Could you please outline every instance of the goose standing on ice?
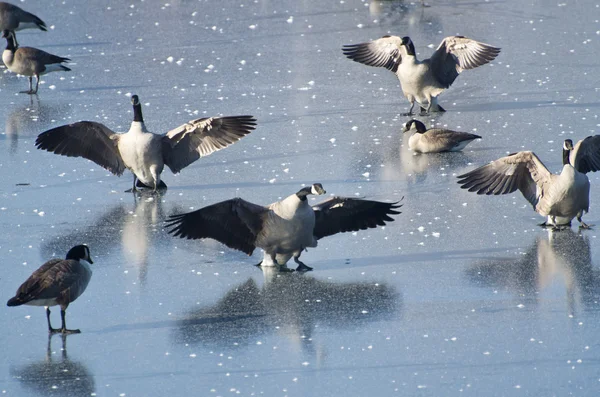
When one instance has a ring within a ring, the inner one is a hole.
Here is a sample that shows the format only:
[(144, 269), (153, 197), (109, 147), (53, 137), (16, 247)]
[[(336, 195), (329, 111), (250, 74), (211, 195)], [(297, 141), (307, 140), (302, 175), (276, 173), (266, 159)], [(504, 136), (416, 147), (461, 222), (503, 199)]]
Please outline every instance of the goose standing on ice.
[(582, 229), (590, 227), (582, 221), (582, 214), (589, 211), (589, 199), (590, 183), (586, 173), (600, 170), (600, 134), (580, 140), (574, 147), (571, 139), (564, 140), (563, 151), (563, 165), (562, 172), (557, 175), (551, 173), (534, 153), (530, 151), (523, 151), (506, 156), (458, 177), (461, 188), (480, 194), (492, 195), (509, 194), (518, 189), (540, 215), (547, 217), (547, 221), (539, 226), (551, 226), (558, 229), (571, 224), (571, 220), (576, 217)]
[(334, 197), (314, 206), (308, 205), (307, 195), (323, 195), (325, 191), (320, 183), (315, 183), (280, 201), (264, 206), (251, 203), (240, 198), (236, 198), (217, 203), (192, 212), (171, 216), (167, 223), (167, 227), (173, 227), (169, 232), (178, 237), (190, 239), (212, 238), (230, 247), (251, 255), (256, 247), (262, 248), (264, 252), (263, 266), (284, 265), (293, 257), (298, 266), (296, 271), (307, 271), (312, 269), (299, 260), (302, 251), (308, 247), (316, 247), (319, 239), (341, 232), (357, 231), (384, 225), (394, 220), (389, 215), (400, 214), (394, 210), (402, 206), (397, 203), (388, 203), (354, 198)]
[(475, 139), (480, 139), (481, 136), (469, 133), (454, 131), (446, 129), (434, 128), (428, 130), (421, 121), (412, 119), (405, 126), (403, 133), (411, 132), (408, 141), (408, 145), (411, 150), (420, 153), (434, 153), (454, 151), (460, 151)]
[[(20, 93), (37, 94), (40, 76), (51, 72), (60, 71), (70, 71), (71, 69), (61, 64), (70, 61), (70, 58), (60, 57), (32, 47), (18, 47), (14, 31), (4, 30), (1, 36), (7, 40), (7, 45), (2, 55), (2, 59), (4, 63), (10, 71), (29, 78), (29, 90)], [(33, 76), (36, 76), (36, 85), (34, 91), (32, 83)]]
[(133, 95), (131, 99), (134, 117), (129, 132), (117, 134), (99, 122), (83, 121), (57, 127), (41, 133), (35, 141), (36, 148), (71, 157), (83, 157), (92, 161), (118, 176), (122, 175), (126, 167), (133, 173), (133, 192), (138, 187), (157, 189), (166, 188), (166, 184), (160, 178), (165, 164), (169, 167), (173, 173), (177, 173), (198, 159), (233, 144), (256, 128), (256, 118), (249, 116), (210, 117), (193, 120), (174, 129), (163, 135), (152, 133), (147, 130), (143, 120), (141, 104), (137, 95)]
[[(45, 306), (49, 332), (66, 334), (81, 333), (79, 329), (73, 330), (67, 329), (65, 320), (66, 310), (70, 303), (76, 300), (85, 290), (90, 280), (92, 272), (88, 264), (80, 261), (83, 260), (93, 264), (89, 249), (86, 245), (79, 245), (70, 249), (65, 259), (51, 259), (34, 272), (18, 289), (14, 297), (7, 301), (7, 306), (17, 306), (22, 305)], [(52, 329), (50, 318), (50, 306), (60, 305), (62, 325), (60, 329)]]
[(499, 48), (461, 36), (449, 36), (443, 39), (441, 43), (431, 57), (422, 61), (417, 60), (414, 44), (409, 37), (388, 36), (369, 42), (342, 46), (343, 53), (350, 59), (369, 66), (384, 67), (395, 73), (399, 80), (404, 94), (411, 104), (408, 114), (412, 114), (415, 101), (421, 106), (421, 112), (442, 112), (446, 111), (438, 104), (437, 98), (445, 89), (449, 88), (462, 71), (478, 67), (494, 60), (500, 52)]
[(25, 29), (39, 29), (43, 31), (47, 31), (47, 25), (39, 17), (26, 11), (15, 5), (4, 2), (0, 2), (0, 31), (8, 30), (11, 31), (17, 31)]

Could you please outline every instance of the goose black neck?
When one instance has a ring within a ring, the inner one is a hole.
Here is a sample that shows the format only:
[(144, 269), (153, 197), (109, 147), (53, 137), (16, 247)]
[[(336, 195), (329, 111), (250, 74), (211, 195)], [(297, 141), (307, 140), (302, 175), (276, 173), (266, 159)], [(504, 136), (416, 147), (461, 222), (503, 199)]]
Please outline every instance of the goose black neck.
[(308, 195), (312, 194), (312, 190), (310, 186), (303, 188), (296, 193), (296, 196), (302, 201), (306, 201)]
[(8, 36), (7, 38), (6, 36), (7, 43), (6, 50), (13, 51), (13, 52), (16, 50), (16, 46), (15, 41), (12, 36)]
[(133, 105), (133, 109), (134, 115), (133, 121), (139, 122), (143, 122), (143, 118), (142, 113), (141, 103), (138, 102)]
[(570, 155), (570, 149), (567, 149), (563, 148), (563, 165), (571, 164), (570, 163), (569, 159)]

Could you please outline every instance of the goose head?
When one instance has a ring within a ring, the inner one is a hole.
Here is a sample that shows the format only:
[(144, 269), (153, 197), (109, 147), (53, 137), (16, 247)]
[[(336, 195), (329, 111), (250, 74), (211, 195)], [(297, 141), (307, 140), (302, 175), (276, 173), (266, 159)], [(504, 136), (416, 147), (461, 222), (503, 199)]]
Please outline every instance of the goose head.
[(9, 50), (14, 51), (17, 47), (16, 41), (16, 37), (14, 32), (9, 30), (4, 30), (2, 33), (2, 38), (5, 38), (7, 41), (7, 45), (6, 49)]
[(316, 183), (309, 186), (305, 187), (299, 190), (296, 194), (297, 197), (301, 200), (306, 200), (306, 196), (311, 195), (309, 194), (316, 195), (322, 195), (326, 193), (326, 191), (325, 191), (320, 183)]
[(410, 37), (406, 36), (404, 38), (403, 36), (401, 43), (400, 48), (404, 47), (406, 51), (406, 54), (410, 56), (415, 56), (415, 48), (413, 43)]
[(93, 262), (90, 255), (90, 251), (88, 246), (84, 245), (77, 245), (70, 249), (68, 253), (67, 254), (66, 259), (79, 260), (84, 260), (90, 263), (91, 264), (93, 264)]
[(574, 147), (573, 148), (573, 143), (571, 139), (566, 139), (563, 144), (563, 165), (565, 165), (570, 164), (569, 157), (570, 159), (570, 154)]
[(425, 125), (420, 121), (418, 120), (412, 119), (406, 123), (404, 128), (403, 131), (405, 133), (412, 130), (416, 131), (418, 133), (425, 133), (427, 129)]

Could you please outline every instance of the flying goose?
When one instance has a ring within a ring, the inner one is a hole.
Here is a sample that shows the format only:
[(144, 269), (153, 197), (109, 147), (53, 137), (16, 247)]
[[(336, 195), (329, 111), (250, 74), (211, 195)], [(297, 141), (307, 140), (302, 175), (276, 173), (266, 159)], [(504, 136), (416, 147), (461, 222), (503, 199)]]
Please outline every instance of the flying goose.
[[(54, 258), (48, 261), (33, 273), (18, 289), (14, 297), (8, 300), (7, 306), (18, 306), (22, 305), (45, 306), (49, 332), (67, 334), (80, 333), (80, 330), (70, 330), (66, 328), (65, 317), (65, 312), (70, 303), (76, 300), (85, 290), (90, 280), (92, 273), (89, 264), (80, 261), (84, 260), (93, 265), (89, 249), (86, 245), (78, 245), (69, 250), (65, 259)], [(52, 328), (50, 320), (50, 306), (60, 305), (62, 325), (60, 329)]]
[[(7, 45), (2, 55), (2, 60), (10, 71), (24, 76), (28, 76), (29, 80), (29, 90), (20, 93), (37, 94), (39, 84), (40, 76), (55, 71), (70, 71), (71, 69), (61, 64), (70, 61), (70, 58), (60, 57), (32, 47), (18, 47), (14, 31), (4, 30), (1, 36), (7, 40)], [(36, 85), (34, 91), (32, 83), (33, 76), (36, 76)]]
[(414, 151), (420, 153), (435, 153), (453, 151), (460, 151), (475, 139), (480, 139), (481, 136), (469, 133), (456, 131), (445, 129), (434, 128), (427, 130), (425, 125), (419, 120), (411, 119), (405, 126), (403, 132), (412, 132), (408, 141), (409, 148)]
[(402, 206), (397, 203), (388, 203), (354, 198), (334, 197), (311, 207), (306, 199), (308, 195), (323, 195), (325, 191), (320, 183), (316, 183), (311, 186), (305, 187), (284, 199), (266, 206), (257, 205), (239, 198), (235, 198), (214, 204), (192, 212), (171, 216), (167, 222), (167, 227), (172, 228), (169, 232), (178, 237), (190, 239), (212, 238), (230, 247), (251, 255), (256, 247), (264, 249), (264, 259), (259, 265), (269, 266), (284, 265), (293, 257), (298, 266), (297, 271), (313, 270), (298, 259), (305, 248), (317, 246), (317, 240), (341, 232), (357, 231), (384, 225), (394, 220), (389, 216), (401, 213), (393, 210)]
[(444, 112), (445, 111), (437, 102), (438, 95), (451, 85), (462, 71), (475, 68), (491, 61), (499, 54), (500, 49), (462, 36), (449, 36), (443, 39), (441, 43), (431, 57), (422, 61), (417, 60), (414, 44), (409, 37), (388, 36), (369, 42), (342, 46), (343, 53), (350, 59), (369, 66), (384, 67), (395, 73), (399, 80), (404, 94), (411, 104), (408, 114), (412, 114), (415, 101), (421, 106), (421, 112), (426, 111)]
[(2, 31), (6, 30), (15, 31), (32, 28), (35, 29), (39, 29), (43, 31), (47, 31), (46, 24), (38, 17), (12, 4), (4, 2), (0, 2), (0, 30)]
[(550, 226), (557, 228), (569, 225), (575, 216), (580, 223), (580, 228), (590, 228), (581, 218), (584, 211), (588, 213), (590, 183), (585, 173), (600, 170), (600, 134), (580, 140), (574, 147), (571, 139), (564, 140), (563, 151), (563, 168), (561, 173), (557, 175), (551, 173), (534, 153), (530, 151), (523, 151), (506, 156), (458, 177), (461, 188), (480, 194), (492, 195), (509, 194), (519, 189), (523, 195), (531, 204), (535, 211), (548, 219), (540, 226)]
[(136, 187), (150, 188), (155, 190), (167, 187), (160, 178), (165, 164), (176, 174), (198, 159), (233, 144), (256, 128), (256, 119), (251, 116), (235, 116), (202, 118), (190, 121), (162, 135), (152, 133), (147, 130), (143, 120), (141, 104), (136, 94), (130, 98), (133, 105), (133, 121), (128, 132), (117, 134), (101, 123), (89, 121), (83, 121), (57, 127), (42, 133), (36, 138), (36, 148), (71, 157), (83, 157), (96, 163), (119, 177), (127, 167), (133, 174), (133, 187), (130, 191), (137, 191)]

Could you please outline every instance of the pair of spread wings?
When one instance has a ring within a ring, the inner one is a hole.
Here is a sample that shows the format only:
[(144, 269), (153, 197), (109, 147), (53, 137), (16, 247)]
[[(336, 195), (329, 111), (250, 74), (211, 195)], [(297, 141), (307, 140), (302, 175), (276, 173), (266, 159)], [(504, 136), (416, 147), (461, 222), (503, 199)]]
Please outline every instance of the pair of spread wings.
[[(256, 128), (256, 120), (253, 116), (239, 116), (202, 118), (193, 120), (174, 129), (163, 135), (156, 135), (162, 140), (161, 147), (164, 162), (175, 174), (198, 159), (230, 145), (234, 143)], [(126, 167), (119, 151), (118, 146), (119, 139), (122, 134), (117, 134), (101, 123), (89, 121), (83, 121), (61, 126), (41, 133), (36, 140), (36, 147), (58, 154), (73, 157), (83, 157), (96, 163), (114, 174), (122, 175)]]
[[(230, 247), (251, 255), (256, 247), (255, 242), (261, 231), (271, 209), (265, 206), (257, 205), (239, 198), (235, 198), (208, 206), (192, 212), (173, 216), (168, 220), (167, 227), (172, 227), (169, 233), (182, 238), (195, 239), (212, 238)], [(334, 197), (312, 207), (315, 215), (315, 224), (313, 235), (318, 239), (338, 233), (362, 230), (382, 226), (394, 220), (389, 216), (401, 213), (395, 209), (402, 207), (397, 203), (386, 203), (369, 200), (339, 197)]]
[[(443, 39), (441, 43), (431, 57), (423, 62), (429, 64), (431, 72), (436, 79), (443, 87), (448, 88), (463, 70), (472, 69), (492, 61), (500, 53), (500, 49), (462, 36), (450, 36)], [(396, 73), (402, 60), (400, 49), (403, 40), (397, 36), (386, 36), (370, 42), (343, 46), (343, 53), (350, 59), (369, 66), (384, 67), (391, 71)]]
[[(530, 151), (522, 151), (501, 158), (465, 174), (458, 176), (461, 188), (480, 194), (493, 195), (510, 194), (518, 189), (531, 204), (535, 208), (542, 197), (552, 183), (556, 175), (552, 174), (541, 161), (536, 154)], [(578, 171), (582, 173), (593, 172), (600, 170), (600, 135), (594, 135), (579, 141), (569, 153), (569, 163)]]
[(15, 297), (9, 300), (8, 304), (24, 304), (33, 300), (57, 299), (59, 303), (67, 304), (79, 296), (85, 286), (80, 284), (88, 280), (84, 275), (84, 270), (82, 265), (78, 261), (61, 259), (51, 259), (34, 272), (18, 289)]

